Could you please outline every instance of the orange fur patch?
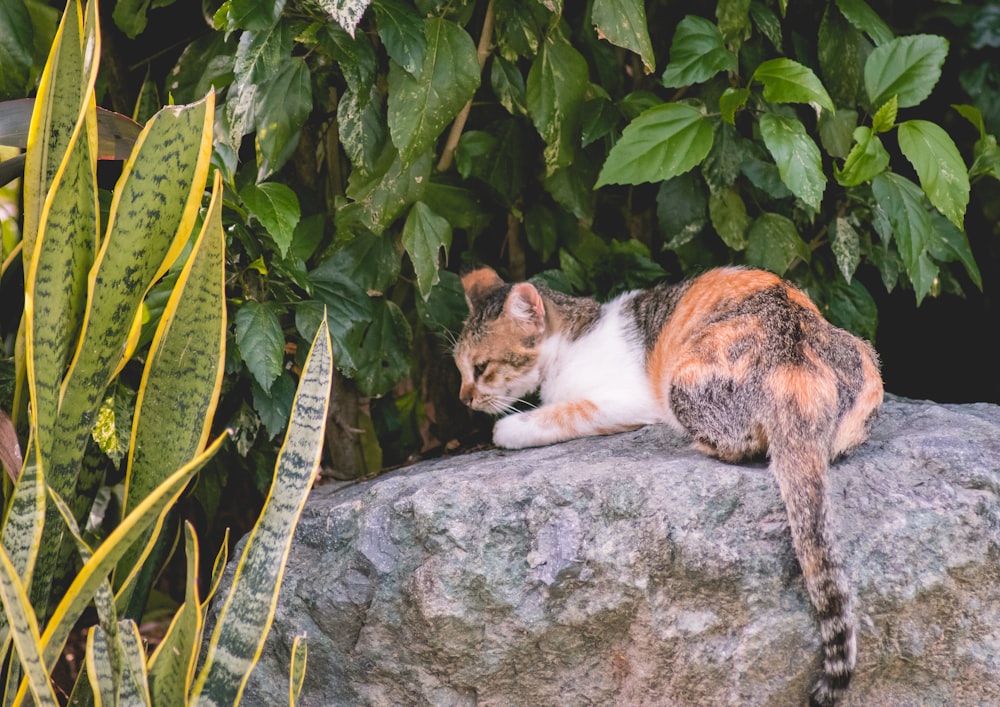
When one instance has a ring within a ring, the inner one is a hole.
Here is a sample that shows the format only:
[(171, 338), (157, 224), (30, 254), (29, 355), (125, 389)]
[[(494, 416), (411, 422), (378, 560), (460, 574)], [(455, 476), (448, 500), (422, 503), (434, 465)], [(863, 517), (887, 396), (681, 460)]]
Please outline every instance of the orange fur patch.
[(597, 415), (599, 411), (596, 404), (588, 400), (581, 400), (554, 404), (541, 407), (534, 414), (541, 425), (556, 427), (566, 434), (573, 435), (578, 434), (580, 429), (592, 421)]

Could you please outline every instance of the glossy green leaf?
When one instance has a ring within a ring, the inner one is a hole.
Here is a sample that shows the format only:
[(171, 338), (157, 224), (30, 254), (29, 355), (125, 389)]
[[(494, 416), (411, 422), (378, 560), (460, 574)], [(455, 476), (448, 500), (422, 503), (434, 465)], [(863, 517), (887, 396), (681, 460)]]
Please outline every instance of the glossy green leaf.
[(829, 225), (831, 248), (837, 263), (838, 267), (846, 282), (850, 283), (861, 260), (860, 243), (860, 236), (849, 218), (839, 216)]
[(817, 125), (821, 144), (830, 156), (845, 159), (849, 156), (853, 141), (853, 132), (858, 122), (858, 111), (847, 109), (839, 109), (834, 113), (824, 112), (820, 118)]
[(545, 143), (544, 160), (550, 173), (556, 168), (572, 162), (579, 141), (580, 109), (589, 84), (589, 70), (585, 59), (558, 29), (554, 28), (546, 37), (529, 71), (526, 84), (526, 98), (528, 111), (535, 126)]
[[(122, 514), (128, 513), (168, 476), (198, 454), (207, 442), (222, 382), (226, 332), (224, 232), (222, 226), (222, 188), (220, 175), (216, 171), (211, 200), (200, 232), (173, 289), (152, 341), (139, 387), (129, 449)], [(140, 546), (134, 548), (115, 570), (115, 589), (121, 588), (125, 577), (133, 567)]]
[(190, 523), (185, 522), (184, 527), (186, 567), (185, 601), (174, 615), (163, 639), (149, 658), (149, 686), (153, 704), (158, 705), (184, 704), (195, 674), (196, 663), (201, 641), (203, 624), (198, 586), (199, 574), (199, 549), (196, 535)]
[(240, 197), (251, 213), (262, 225), (275, 242), (282, 256), (286, 256), (293, 239), (295, 229), (301, 217), (301, 211), (298, 198), (291, 188), (281, 182), (267, 182), (260, 184), (249, 184), (240, 191)]
[(739, 176), (742, 165), (747, 156), (747, 142), (739, 134), (733, 125), (724, 121), (720, 121), (715, 124), (712, 147), (702, 164), (700, 171), (711, 192), (714, 193), (731, 187)]
[(801, 239), (794, 224), (790, 219), (775, 213), (765, 213), (755, 220), (749, 229), (746, 256), (748, 264), (769, 270), (779, 275), (784, 275), (798, 259), (809, 262), (811, 254), (808, 245)]
[(205, 95), (214, 86), (218, 91), (231, 84), (234, 78), (234, 69), (235, 53), (233, 46), (235, 39), (230, 44), (225, 33), (209, 33), (195, 40), (186, 46), (171, 71), (165, 87), (176, 103), (190, 103)]
[(310, 71), (304, 59), (300, 57), (292, 57), (285, 60), (274, 79), (263, 90), (257, 110), (256, 123), (256, 143), (258, 155), (258, 168), (257, 181), (261, 182), (282, 167), (292, 155), (299, 142), (299, 134), (313, 107), (312, 85)]
[(660, 183), (656, 198), (658, 227), (667, 247), (674, 250), (689, 242), (701, 233), (707, 222), (706, 213), (706, 200), (703, 183), (691, 171)]
[(613, 44), (638, 54), (643, 63), (645, 73), (650, 74), (655, 68), (655, 60), (647, 26), (646, 12), (642, 0), (595, 0), (591, 12), (591, 18), (599, 37), (606, 39)]
[(815, 210), (820, 209), (826, 182), (819, 150), (801, 122), (794, 118), (781, 117), (770, 113), (764, 113), (759, 120), (760, 131), (767, 148), (774, 158), (782, 180), (791, 192)]
[(417, 280), (418, 289), (422, 297), (426, 300), (431, 290), (439, 281), (438, 274), (441, 250), (446, 256), (451, 246), (452, 233), (450, 224), (423, 202), (417, 202), (410, 210), (402, 231), (402, 243), (412, 261)]
[(780, 57), (763, 62), (756, 68), (751, 79), (763, 83), (763, 96), (765, 100), (776, 103), (804, 103), (815, 104), (830, 111), (835, 111), (833, 102), (822, 83), (810, 68), (788, 58)]
[(824, 309), (824, 314), (832, 323), (868, 340), (875, 342), (878, 322), (878, 311), (874, 299), (859, 279), (855, 278), (849, 283), (839, 280), (835, 280), (828, 297), (827, 305)]
[(265, 303), (247, 301), (239, 308), (235, 316), (236, 343), (241, 355), (251, 374), (264, 391), (270, 390), (271, 384), (280, 374), (283, 368), (285, 341), (284, 333), (274, 308)]
[(498, 55), (493, 57), (490, 73), (491, 88), (502, 106), (513, 115), (524, 115), (528, 114), (525, 79), (517, 65)]
[(424, 32), (424, 24), (422, 19), (412, 7), (397, 0), (377, 0), (373, 3), (379, 36), (389, 57), (411, 75), (417, 77), (420, 73), (427, 47), (427, 38)]
[(863, 0), (836, 0), (837, 7), (848, 21), (857, 29), (867, 34), (876, 45), (883, 45), (893, 40), (894, 34), (888, 26), (870, 6)]
[(252, 381), (252, 392), (254, 407), (264, 426), (269, 439), (273, 439), (284, 430), (288, 422), (295, 390), (295, 382), (287, 371), (283, 371), (273, 382), (269, 391), (265, 392), (256, 381)]
[(403, 377), (410, 372), (409, 354), (412, 344), (411, 328), (399, 307), (392, 302), (380, 297), (372, 300), (372, 321), (365, 328), (357, 349), (358, 370), (356, 381), (363, 395), (373, 396), (385, 394)]
[(353, 38), (363, 15), (371, 0), (315, 0), (317, 5), (328, 14)]
[(985, 123), (981, 112), (978, 108), (972, 105), (964, 104), (953, 104), (952, 107), (954, 109), (974, 126), (978, 130), (980, 139), (981, 140), (986, 137)]
[(931, 214), (932, 224), (931, 236), (928, 242), (928, 250), (935, 259), (942, 262), (958, 262), (962, 264), (973, 283), (982, 291), (983, 285), (982, 276), (971, 250), (967, 235), (937, 211)]
[(750, 96), (750, 89), (727, 87), (718, 100), (721, 114), (724, 120), (731, 125), (735, 125), (735, 116), (736, 112), (745, 106)]
[(273, 618), (283, 573), (295, 527), (309, 491), (318, 473), (322, 451), (333, 371), (330, 337), (324, 321), (318, 331), (304, 365), (287, 435), (278, 456), (273, 483), (259, 519), (248, 537), (207, 648), (203, 666), (196, 679), (191, 695), (192, 705), (232, 705), (238, 702), (249, 673), (258, 659)]
[(866, 101), (863, 78), (865, 61), (871, 50), (871, 45), (867, 38), (846, 19), (834, 5), (830, 4), (826, 6), (818, 32), (816, 48), (820, 74), (824, 84), (835, 104), (841, 108), (851, 108)]
[(747, 234), (753, 220), (748, 215), (744, 201), (737, 190), (731, 188), (710, 195), (708, 204), (710, 220), (716, 232), (726, 245), (733, 250), (742, 251), (747, 247)]
[(4, 67), (0, 75), (0, 100), (6, 97), (21, 96), (29, 90), (29, 76), (33, 59), (31, 49), (33, 30), (30, 14), (23, 2), (5, 2), (0, 7), (0, 37), (5, 38), (0, 44), (0, 66)]
[(891, 227), (904, 267), (913, 284), (918, 304), (930, 292), (937, 270), (930, 260), (927, 248), (932, 235), (932, 220), (926, 205), (925, 196), (918, 186), (906, 178), (891, 172), (886, 172), (876, 176), (872, 183), (872, 190), (879, 208), (883, 210)]
[(275, 25), (285, 5), (285, 0), (229, 0), (228, 20), (230, 30), (237, 28), (247, 30), (266, 30)]
[(611, 184), (636, 184), (666, 180), (684, 173), (701, 163), (712, 147), (713, 135), (712, 125), (698, 108), (685, 104), (667, 103), (647, 110), (630, 123), (624, 130), (621, 137), (610, 152), (598, 178), (596, 186)]
[(948, 52), (949, 44), (945, 38), (934, 35), (913, 35), (894, 39), (879, 46), (868, 56), (864, 74), (866, 90), (872, 104), (880, 106), (896, 95), (899, 109), (919, 105), (928, 97), (940, 78), (941, 69)]
[(431, 174), (432, 164), (432, 153), (428, 151), (406, 164), (391, 144), (386, 144), (371, 173), (366, 174), (359, 170), (353, 170), (348, 179), (346, 195), (360, 206), (359, 220), (365, 228), (379, 234), (386, 230), (404, 210), (409, 205), (420, 199)]
[(840, 185), (849, 187), (869, 182), (888, 168), (890, 158), (880, 138), (873, 133), (871, 129), (865, 126), (858, 126), (853, 133), (855, 144), (844, 163), (843, 169), (835, 166), (834, 171), (835, 177)]
[(783, 43), (783, 32), (780, 20), (771, 9), (761, 2), (754, 0), (750, 5), (750, 16), (755, 27), (765, 36), (766, 36), (774, 48), (781, 51)]
[(737, 57), (727, 49), (718, 27), (708, 20), (694, 15), (688, 15), (678, 23), (672, 42), (668, 64), (664, 71), (662, 82), (664, 86), (677, 88), (703, 82), (723, 71), (737, 71)]
[(377, 88), (372, 86), (367, 100), (362, 102), (354, 91), (349, 89), (344, 92), (338, 104), (337, 113), (341, 144), (347, 156), (356, 170), (363, 174), (370, 174), (375, 168), (375, 163), (384, 147), (388, 132), (386, 121), (386, 114), (385, 98)]
[(404, 164), (412, 162), (433, 145), (443, 130), (472, 97), (480, 83), (480, 71), (476, 49), (472, 40), (462, 27), (449, 20), (441, 18), (426, 19), (424, 27), (427, 45), (420, 71), (415, 77), (393, 61), (390, 67), (388, 78), (388, 124), (390, 133)]
[(243, 32), (238, 43), (233, 68), (234, 80), (227, 94), (225, 106), (225, 116), (228, 129), (225, 141), (233, 151), (238, 149), (243, 136), (248, 134), (256, 128), (258, 111), (264, 89), (274, 81), (277, 74), (284, 65), (284, 61), (292, 52), (292, 33), (290, 27), (283, 21), (267, 29)]
[(932, 122), (920, 120), (910, 120), (899, 124), (897, 134), (900, 149), (916, 170), (921, 186), (932, 204), (960, 229), (964, 229), (964, 218), (970, 195), (970, 185), (965, 164), (951, 137), (940, 127)]
[(877, 110), (872, 119), (872, 131), (876, 133), (886, 132), (895, 127), (896, 123), (898, 108), (898, 103), (897, 96), (894, 94), (890, 99)]
[(152, 0), (122, 0), (115, 4), (113, 14), (114, 22), (130, 39), (134, 39), (146, 29), (147, 23), (147, 14)]
[(716, 5), (716, 16), (719, 28), (726, 43), (738, 47), (750, 36), (751, 23), (749, 15), (751, 0), (719, 0)]

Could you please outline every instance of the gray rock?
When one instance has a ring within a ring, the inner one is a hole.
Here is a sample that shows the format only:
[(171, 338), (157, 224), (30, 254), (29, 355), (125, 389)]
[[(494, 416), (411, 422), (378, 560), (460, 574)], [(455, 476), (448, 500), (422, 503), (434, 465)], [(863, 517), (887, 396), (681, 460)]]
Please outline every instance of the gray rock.
[[(779, 491), (764, 464), (734, 466), (708, 459), (664, 427), (648, 427), (635, 432), (516, 452), (492, 451), (422, 463), (369, 482), (314, 490), (301, 518), (270, 636), (244, 695), (244, 705), (287, 704), (289, 653), (294, 635), (308, 633), (308, 666), (303, 705), (802, 705), (819, 667), (819, 636), (793, 551)], [(886, 403), (869, 443), (831, 469), (832, 523), (858, 596), (859, 658), (847, 705), (1000, 705), (1000, 407), (984, 404), (959, 406), (893, 399)]]

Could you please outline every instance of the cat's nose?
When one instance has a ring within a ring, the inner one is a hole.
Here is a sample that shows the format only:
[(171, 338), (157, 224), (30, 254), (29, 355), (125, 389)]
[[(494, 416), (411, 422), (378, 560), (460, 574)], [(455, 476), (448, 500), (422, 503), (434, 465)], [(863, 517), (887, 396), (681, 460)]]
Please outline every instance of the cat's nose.
[(474, 389), (472, 385), (463, 385), (460, 391), (459, 397), (461, 402), (467, 406), (472, 406), (474, 395)]

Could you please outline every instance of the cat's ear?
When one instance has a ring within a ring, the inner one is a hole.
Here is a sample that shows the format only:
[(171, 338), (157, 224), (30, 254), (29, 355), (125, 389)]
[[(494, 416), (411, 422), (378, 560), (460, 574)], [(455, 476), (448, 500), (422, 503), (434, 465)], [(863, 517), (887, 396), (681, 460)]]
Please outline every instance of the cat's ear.
[(503, 281), (494, 270), (488, 267), (483, 267), (471, 271), (463, 275), (461, 279), (469, 309), (476, 310), (487, 294), (497, 288), (503, 286)]
[(545, 318), (545, 310), (543, 301), (537, 289), (529, 283), (525, 282), (514, 285), (506, 300), (504, 307), (504, 314), (516, 321), (529, 333), (540, 333), (544, 330)]

